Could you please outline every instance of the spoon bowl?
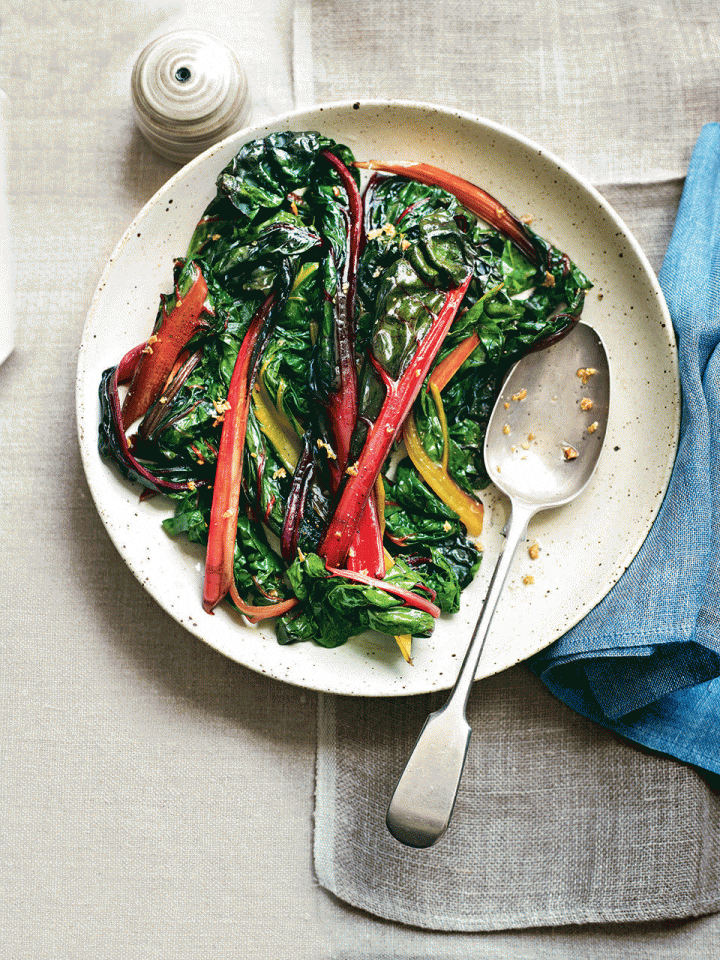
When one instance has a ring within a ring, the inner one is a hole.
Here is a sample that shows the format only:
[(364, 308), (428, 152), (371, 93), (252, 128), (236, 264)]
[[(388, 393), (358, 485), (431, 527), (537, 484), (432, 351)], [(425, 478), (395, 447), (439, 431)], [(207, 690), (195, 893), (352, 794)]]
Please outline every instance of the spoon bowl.
[(506, 538), (456, 683), (445, 705), (428, 717), (390, 801), (386, 821), (390, 833), (401, 842), (412, 847), (430, 847), (441, 837), (449, 826), (472, 732), (465, 717), (467, 701), (500, 595), (507, 579), (517, 547), (527, 536), (528, 523), (538, 511), (562, 506), (579, 496), (589, 483), (599, 461), (607, 426), (610, 395), (610, 372), (606, 350), (598, 334), (588, 325), (580, 322), (566, 337), (549, 347), (527, 354), (510, 370), (494, 406), (486, 432), (484, 456), (488, 476), (510, 500), (511, 512), (505, 531)]
[(609, 406), (609, 371), (606, 351), (596, 330), (580, 322), (569, 335), (551, 346), (528, 354), (513, 367), (506, 378), (488, 423), (484, 447), (486, 469), (493, 483), (510, 498), (543, 509), (568, 503), (583, 491), (594, 473), (605, 436)]

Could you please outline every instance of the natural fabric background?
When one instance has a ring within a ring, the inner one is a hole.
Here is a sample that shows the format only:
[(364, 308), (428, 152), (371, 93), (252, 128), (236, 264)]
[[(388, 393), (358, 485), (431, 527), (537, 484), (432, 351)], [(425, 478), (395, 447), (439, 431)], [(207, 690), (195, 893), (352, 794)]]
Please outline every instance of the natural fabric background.
[(720, 118), (717, 81), (720, 50), (717, 7), (713, 0), (572, 0), (517, 0), (513, 4), (492, 0), (470, 5), (462, 0), (446, 0), (441, 4), (370, 0), (360, 11), (339, 0), (296, 0), (295, 80), (297, 105), (341, 99), (397, 97), (454, 106), (514, 128), (563, 158), (597, 185), (662, 180), (684, 175), (690, 152), (704, 122)]
[[(315, 696), (267, 679), (226, 660), (183, 631), (156, 606), (122, 564), (97, 517), (82, 475), (74, 425), (74, 378), (79, 340), (93, 291), (114, 245), (138, 210), (178, 168), (153, 155), (134, 128), (129, 97), (129, 73), (135, 56), (154, 35), (180, 25), (208, 29), (233, 42), (248, 70), (257, 119), (293, 108), (290, 0), (139, 0), (72, 0), (7, 0), (0, 11), (0, 85), (9, 95), (8, 188), (16, 261), (18, 332), (16, 352), (0, 369), (0, 645), (0, 957), (4, 960), (231, 960), (339, 960), (364, 957), (479, 957), (499, 960), (703, 958), (720, 955), (720, 924), (715, 916), (688, 923), (603, 925), (468, 935), (435, 934), (379, 920), (346, 905), (319, 888), (312, 871), (313, 766), (315, 751)], [(661, 195), (627, 186), (608, 195), (623, 216), (640, 209), (648, 214), (647, 232), (636, 231), (645, 248), (658, 254), (667, 240), (678, 192), (671, 182)], [(358, 33), (337, 4), (330, 34), (341, 70), (356, 55)], [(564, 709), (553, 715), (560, 740), (577, 735), (578, 725)], [(671, 780), (697, 798), (699, 785), (680, 767)], [(435, 4), (413, 3), (418, 19), (431, 21)], [(698, 66), (690, 63), (684, 80), (693, 84)], [(356, 96), (347, 86), (332, 96)], [(713, 20), (712, 8), (695, 19)], [(688, 150), (696, 131), (687, 130)]]
[(417, 851), (401, 847), (383, 827), (387, 802), (429, 709), (440, 707), (443, 696), (409, 698), (400, 709), (370, 700), (351, 703), (324, 696), (320, 729), (315, 837), (316, 868), (321, 883), (347, 902), (385, 918), (435, 930), (471, 931), (695, 916), (720, 910), (720, 800), (694, 771), (677, 762), (644, 753), (590, 724), (547, 695), (539, 680), (523, 670), (514, 670), (476, 684), (468, 710), (474, 733), (450, 831), (433, 849)]
[(178, 168), (152, 154), (133, 125), (128, 77), (134, 59), (153, 34), (188, 22), (235, 38), (250, 76), (257, 116), (291, 109), (289, 6), (274, 2), (233, 2), (232, 17), (225, 4), (205, 2), (198, 11), (177, 2), (25, 0), (1, 4), (0, 85), (9, 97), (8, 188), (16, 269), (18, 327), (15, 353), (0, 369), (0, 814), (0, 957), (4, 960), (57, 960), (287, 958), (329, 956), (310, 873), (315, 700), (313, 696), (241, 669), (190, 636), (158, 608), (123, 565), (99, 521), (82, 474), (74, 420), (74, 381), (80, 335), (95, 286), (117, 241), (144, 203)]

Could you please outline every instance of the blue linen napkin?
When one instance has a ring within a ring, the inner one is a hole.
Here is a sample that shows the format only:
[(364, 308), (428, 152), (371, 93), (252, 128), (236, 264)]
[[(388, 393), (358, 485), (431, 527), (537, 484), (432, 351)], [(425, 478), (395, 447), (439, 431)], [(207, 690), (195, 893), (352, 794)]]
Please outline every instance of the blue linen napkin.
[(651, 531), (631, 565), (613, 589), (576, 627), (531, 661), (531, 667), (557, 697), (578, 712), (632, 741), (720, 774), (720, 467), (720, 123), (704, 125), (693, 152), (673, 233), (659, 276), (677, 336), (683, 400), (679, 449), (666, 496)]

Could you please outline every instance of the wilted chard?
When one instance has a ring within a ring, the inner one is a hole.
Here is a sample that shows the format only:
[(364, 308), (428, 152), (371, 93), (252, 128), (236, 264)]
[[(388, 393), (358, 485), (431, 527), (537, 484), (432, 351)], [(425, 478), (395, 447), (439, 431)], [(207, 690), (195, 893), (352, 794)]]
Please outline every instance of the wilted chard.
[(461, 304), (472, 277), (473, 254), (456, 224), (441, 214), (430, 214), (397, 244), (398, 256), (380, 275), (375, 300), (375, 317), (369, 350), (363, 367), (358, 418), (352, 441), (349, 467), (343, 480), (334, 514), (318, 550), (331, 567), (343, 563), (350, 548), (357, 519), (364, 507)]
[[(315, 412), (307, 428), (302, 455), (295, 474), (281, 540), (283, 556), (290, 564), (302, 542), (300, 531), (307, 514), (307, 495), (319, 476), (326, 475), (330, 493), (336, 492), (347, 467), (352, 433), (357, 416), (358, 400), (355, 310), (358, 265), (363, 236), (362, 202), (355, 177), (341, 159), (325, 148), (320, 154), (337, 176), (339, 183), (315, 186), (303, 195), (302, 202), (314, 207), (329, 241), (330, 251), (323, 264), (322, 277), (325, 295), (311, 368), (310, 387)], [(357, 518), (353, 537), (354, 548), (347, 562), (350, 569), (369, 571), (380, 578), (386, 570), (376, 502), (371, 495)]]
[[(185, 378), (197, 361), (188, 348), (197, 335), (209, 330), (213, 322), (224, 320), (224, 312), (216, 310), (206, 279), (199, 265), (194, 261), (177, 260), (175, 264), (174, 292), (168, 297), (162, 297), (153, 332), (148, 340), (129, 351), (116, 366), (104, 372), (100, 387), (101, 418), (99, 437), (100, 452), (106, 457), (115, 461), (123, 475), (155, 492), (175, 493), (208, 483), (209, 476), (203, 471), (198, 472), (186, 464), (169, 462), (153, 464), (153, 451), (135, 437), (128, 438), (126, 431), (166, 393), (167, 382)], [(118, 387), (129, 382), (129, 390), (121, 405)]]
[(426, 212), (429, 203), (439, 204), (457, 219), (469, 218), (468, 228), (476, 254), (473, 279), (464, 303), (466, 309), (451, 327), (436, 364), (404, 427), (404, 438), (409, 455), (427, 483), (458, 512), (470, 533), (477, 533), (482, 524), (482, 510), (472, 492), (486, 483), (482, 453), (484, 430), (502, 374), (515, 359), (529, 349), (545, 345), (568, 332), (581, 314), (585, 291), (591, 284), (569, 259), (482, 190), (453, 175), (429, 165), (384, 164), (371, 162), (372, 169), (402, 173), (402, 178), (374, 173), (368, 217), (373, 226), (388, 221), (398, 229)]
[[(209, 613), (225, 596), (251, 621), (277, 616), (277, 637), (282, 643), (306, 639), (332, 647), (369, 628), (395, 636), (408, 659), (411, 636), (429, 636), (439, 612), (454, 613), (481, 560), (472, 538), (481, 531), (483, 514), (476, 490), (485, 483), (481, 451), (485, 423), (503, 370), (518, 354), (567, 330), (579, 315), (588, 281), (567, 258), (477, 187), (423, 163), (373, 175), (363, 197), (351, 151), (318, 134), (285, 132), (248, 143), (218, 176), (216, 196), (199, 221), (184, 259), (176, 264), (174, 293), (162, 301), (154, 334), (102, 377), (100, 449), (127, 477), (176, 499), (175, 516), (163, 522), (169, 535), (184, 534), (207, 548), (204, 604)], [(123, 417), (118, 385), (132, 380)], [(129, 438), (130, 418), (141, 421)]]

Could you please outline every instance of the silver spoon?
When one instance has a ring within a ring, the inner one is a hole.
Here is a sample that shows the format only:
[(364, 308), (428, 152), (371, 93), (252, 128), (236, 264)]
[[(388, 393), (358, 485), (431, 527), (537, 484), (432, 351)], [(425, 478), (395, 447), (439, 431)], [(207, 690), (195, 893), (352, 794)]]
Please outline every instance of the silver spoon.
[(465, 717), (466, 705), (495, 609), (519, 544), (527, 537), (528, 522), (537, 512), (569, 503), (585, 489), (596, 467), (605, 437), (609, 405), (609, 366), (606, 350), (595, 330), (580, 322), (568, 336), (548, 348), (525, 355), (510, 371), (489, 419), (484, 448), (486, 470), (497, 487), (510, 498), (511, 512), (505, 531), (506, 539), (456, 683), (445, 705), (428, 717), (389, 804), (385, 823), (396, 840), (413, 847), (430, 847), (445, 833), (451, 818), (472, 731)]

